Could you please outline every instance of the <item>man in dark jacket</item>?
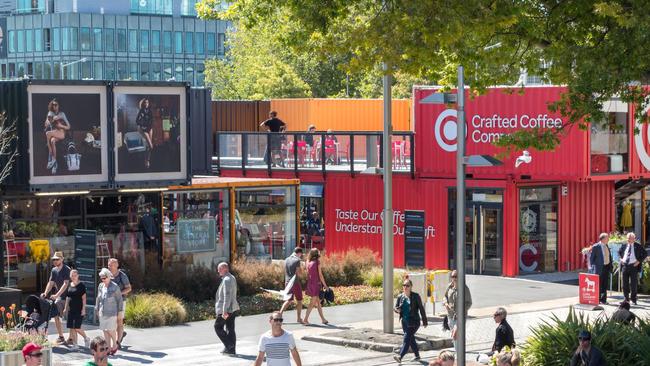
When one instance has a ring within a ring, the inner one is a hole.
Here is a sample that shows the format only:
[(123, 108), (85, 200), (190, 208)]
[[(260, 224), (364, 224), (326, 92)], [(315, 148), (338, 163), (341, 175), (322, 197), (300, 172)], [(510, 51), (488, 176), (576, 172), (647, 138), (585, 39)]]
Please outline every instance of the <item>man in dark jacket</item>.
[(599, 302), (605, 304), (607, 303), (607, 291), (610, 273), (612, 269), (612, 258), (611, 251), (608, 245), (609, 237), (608, 233), (601, 233), (599, 236), (599, 242), (592, 245), (590, 255), (590, 273), (599, 274)]
[(579, 340), (579, 345), (574, 354), (571, 360), (570, 366), (604, 366), (606, 365), (603, 353), (597, 348), (591, 344), (591, 333), (583, 329), (579, 334), (578, 338)]
[(492, 347), (492, 352), (501, 352), (503, 348), (507, 347), (514, 348), (515, 346), (514, 334), (511, 327), (506, 320), (507, 312), (505, 308), (499, 307), (495, 312), (493, 316), (495, 323), (499, 324), (496, 329), (496, 334), (494, 343)]
[(415, 334), (419, 328), (421, 321), (424, 327), (427, 327), (428, 322), (425, 310), (420, 295), (412, 291), (412, 281), (406, 278), (403, 282), (403, 293), (398, 296), (394, 311), (399, 314), (404, 334), (403, 343), (399, 355), (395, 355), (394, 358), (400, 364), (409, 347), (414, 351), (416, 361), (420, 359), (418, 347), (415, 338)]
[(637, 298), (638, 276), (641, 266), (647, 255), (646, 250), (639, 243), (635, 241), (636, 238), (634, 233), (631, 232), (627, 234), (627, 243), (621, 246), (619, 250), (620, 264), (622, 269), (623, 281), (623, 289), (625, 301), (629, 302), (631, 298), (632, 303), (637, 304)]

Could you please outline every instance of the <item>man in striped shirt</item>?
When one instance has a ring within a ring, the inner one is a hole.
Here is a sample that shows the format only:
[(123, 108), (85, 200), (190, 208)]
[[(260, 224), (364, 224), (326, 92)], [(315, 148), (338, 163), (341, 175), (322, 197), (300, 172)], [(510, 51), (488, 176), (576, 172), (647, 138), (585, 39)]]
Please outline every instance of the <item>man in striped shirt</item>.
[(254, 365), (261, 366), (266, 355), (267, 366), (291, 366), (289, 355), (291, 353), (296, 366), (302, 366), (301, 361), (295, 342), (293, 335), (289, 332), (282, 329), (282, 324), (283, 320), (281, 312), (277, 311), (270, 316), (269, 321), (271, 326), (271, 330), (261, 336), (259, 343), (259, 352)]

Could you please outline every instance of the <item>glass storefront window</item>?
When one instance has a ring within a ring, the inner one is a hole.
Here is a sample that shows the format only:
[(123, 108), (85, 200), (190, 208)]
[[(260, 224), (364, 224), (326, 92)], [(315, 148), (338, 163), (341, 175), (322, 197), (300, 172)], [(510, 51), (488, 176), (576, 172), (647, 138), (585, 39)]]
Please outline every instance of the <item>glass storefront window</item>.
[(114, 80), (115, 78), (115, 63), (112, 61), (106, 61), (105, 66), (106, 70), (105, 68), (106, 79), (109, 80)]
[(301, 209), (300, 222), (300, 246), (308, 250), (312, 248), (317, 248), (322, 251), (325, 249), (325, 235), (324, 208), (323, 185), (311, 184), (301, 184), (300, 189), (300, 205)]
[(174, 77), (176, 81), (182, 81), (183, 79), (183, 64), (181, 63), (177, 63), (175, 67), (175, 72)]
[(171, 79), (172, 75), (172, 64), (170, 63), (164, 63), (163, 66), (163, 80), (165, 81)]
[(241, 189), (236, 191), (236, 243), (238, 255), (264, 260), (277, 259), (283, 259), (290, 255), (295, 247), (296, 241), (295, 235), (296, 231), (296, 215), (295, 187), (274, 187), (273, 188)]
[(533, 272), (554, 272), (557, 268), (558, 230), (558, 210), (557, 187), (537, 187), (520, 189), (519, 239), (519, 268), (522, 273)]
[[(82, 227), (81, 216), (81, 200), (77, 197), (61, 198), (5, 198), (2, 205), (3, 221), (3, 241), (6, 265), (5, 270), (5, 283), (10, 286), (15, 286), (26, 292), (38, 292), (43, 290), (47, 281), (49, 258), (54, 251), (63, 251), (67, 264), (74, 260), (74, 238), (71, 232), (76, 228)], [(43, 245), (47, 248), (45, 254), (41, 256), (33, 248), (39, 245)]]
[(140, 63), (140, 78), (139, 80), (147, 81), (150, 80), (149, 73), (149, 63), (145, 62), (141, 62), (143, 63)]
[(593, 123), (591, 127), (591, 173), (596, 174), (617, 173), (628, 172), (628, 112), (610, 112), (606, 114), (606, 123)]
[(22, 30), (20, 30), (16, 32), (17, 36), (17, 52), (24, 52), (25, 50), (25, 32)]
[(138, 63), (136, 62), (130, 62), (130, 77), (129, 75), (130, 80), (138, 80)]
[(60, 28), (53, 28), (52, 31), (53, 36), (52, 40), (51, 49), (55, 51), (59, 51), (60, 49), (60, 45), (61, 33)]
[(160, 81), (161, 79), (161, 64), (158, 62), (154, 62), (151, 64), (152, 80), (155, 81)]
[(214, 269), (220, 262), (230, 260), (229, 195), (228, 190), (212, 190), (181, 192), (165, 194), (164, 198), (163, 233), (163, 267), (173, 263), (182, 263), (188, 265), (199, 265)]
[(62, 41), (63, 39), (63, 51), (77, 50), (78, 46), (78, 28), (63, 28)]
[(123, 80), (127, 79), (127, 63), (125, 62), (118, 62), (117, 65), (117, 79), (119, 80)]

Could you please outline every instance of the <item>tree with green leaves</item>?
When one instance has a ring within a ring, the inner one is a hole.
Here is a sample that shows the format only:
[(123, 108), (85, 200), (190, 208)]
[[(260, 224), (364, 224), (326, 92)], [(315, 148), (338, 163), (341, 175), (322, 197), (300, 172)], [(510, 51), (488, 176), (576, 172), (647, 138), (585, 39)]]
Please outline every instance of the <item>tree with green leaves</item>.
[[(570, 120), (563, 129), (575, 127), (586, 129), (589, 123), (605, 123), (602, 103), (614, 97), (639, 106), (636, 117), (647, 123), (648, 117), (641, 112), (648, 103), (648, 89), (641, 86), (647, 85), (650, 72), (650, 60), (646, 46), (650, 37), (650, 8), (644, 0), (585, 0), (571, 1), (549, 0), (470, 0), (462, 1), (428, 0), (241, 0), (229, 2), (229, 6), (220, 8), (221, 0), (204, 0), (196, 6), (202, 18), (236, 19), (240, 27), (252, 28), (280, 12), (286, 14), (294, 26), (280, 33), (284, 43), (298, 52), (312, 55), (333, 57), (348, 55), (348, 62), (341, 66), (349, 73), (374, 70), (381, 62), (389, 65), (388, 72), (431, 81), (451, 89), (456, 83), (457, 65), (465, 65), (467, 82), (475, 93), (482, 93), (491, 85), (515, 85), (522, 70), (557, 85), (565, 85), (567, 89), (560, 101), (549, 105), (549, 109), (559, 111)], [(533, 147), (542, 150), (551, 149), (558, 144), (562, 131), (540, 129), (519, 132), (500, 138), (498, 145), (519, 148)]]

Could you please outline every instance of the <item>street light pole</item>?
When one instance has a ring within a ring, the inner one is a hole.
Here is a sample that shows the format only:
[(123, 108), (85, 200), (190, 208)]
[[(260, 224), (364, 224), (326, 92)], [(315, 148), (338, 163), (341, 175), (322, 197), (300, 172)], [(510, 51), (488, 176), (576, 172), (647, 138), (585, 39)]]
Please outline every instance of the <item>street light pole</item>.
[(85, 57), (78, 60), (64, 64), (64, 62), (62, 61), (58, 64), (60, 64), (60, 79), (63, 80), (64, 78), (64, 68), (78, 63), (84, 62), (88, 59)]
[(392, 79), (388, 65), (384, 62), (383, 67), (384, 74), (383, 80), (384, 115), (383, 138), (383, 163), (384, 203), (382, 228), (383, 252), (383, 329), (384, 333), (393, 333), (394, 329), (393, 300), (393, 247), (393, 236), (392, 219), (393, 215), (392, 204), (392, 162), (391, 139), (392, 130), (391, 115), (391, 85)]
[(456, 263), (458, 277), (457, 316), (457, 329), (456, 333), (457, 355), (457, 366), (465, 366), (465, 276), (465, 224), (464, 220), (465, 214), (465, 138), (464, 91), (464, 79), (463, 66), (458, 66), (457, 105), (457, 147), (456, 166), (457, 170), (456, 203)]

